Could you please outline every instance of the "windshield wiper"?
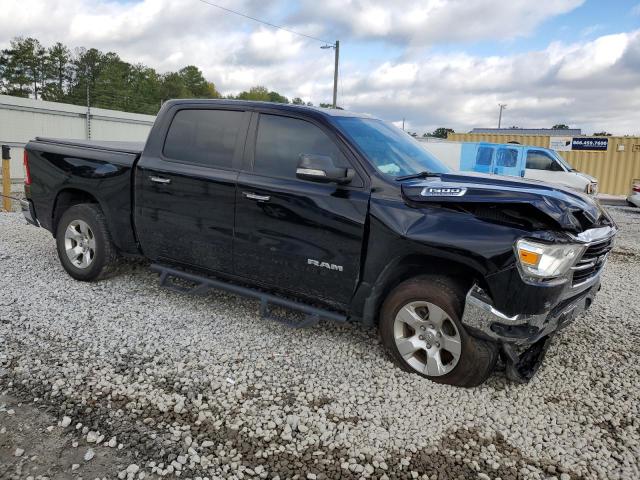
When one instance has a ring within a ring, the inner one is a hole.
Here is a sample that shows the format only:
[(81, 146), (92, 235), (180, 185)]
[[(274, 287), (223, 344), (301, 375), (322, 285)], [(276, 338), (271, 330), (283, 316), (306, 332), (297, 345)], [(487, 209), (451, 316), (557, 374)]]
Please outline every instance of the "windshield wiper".
[(426, 171), (422, 171), (413, 174), (402, 176), (396, 177), (395, 179), (396, 181), (400, 181), (417, 178), (438, 177), (442, 174)]

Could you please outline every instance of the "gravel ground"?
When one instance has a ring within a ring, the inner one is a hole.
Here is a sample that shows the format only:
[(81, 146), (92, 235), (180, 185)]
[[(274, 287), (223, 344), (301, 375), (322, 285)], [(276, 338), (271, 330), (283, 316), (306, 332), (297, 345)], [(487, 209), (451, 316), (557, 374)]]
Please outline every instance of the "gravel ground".
[[(159, 289), (156, 276), (140, 263), (124, 266), (118, 276), (93, 284), (75, 282), (61, 269), (50, 233), (28, 226), (18, 214), (0, 214), (0, 396), (0, 478), (152, 478), (164, 476), (195, 479), (234, 478), (444, 478), (515, 479), (640, 478), (640, 365), (640, 303), (638, 285), (640, 277), (640, 214), (629, 209), (612, 209), (622, 231), (604, 275), (603, 288), (592, 308), (556, 338), (538, 375), (527, 385), (511, 384), (498, 372), (484, 386), (468, 390), (440, 385), (399, 370), (387, 360), (374, 330), (324, 323), (309, 330), (293, 330), (259, 318), (257, 302), (215, 292), (204, 297), (192, 298)], [(48, 456), (37, 445), (53, 441), (60, 446)], [(24, 433), (24, 424), (10, 419), (34, 417), (31, 432)], [(87, 461), (70, 450), (84, 452), (93, 447), (96, 457)]]

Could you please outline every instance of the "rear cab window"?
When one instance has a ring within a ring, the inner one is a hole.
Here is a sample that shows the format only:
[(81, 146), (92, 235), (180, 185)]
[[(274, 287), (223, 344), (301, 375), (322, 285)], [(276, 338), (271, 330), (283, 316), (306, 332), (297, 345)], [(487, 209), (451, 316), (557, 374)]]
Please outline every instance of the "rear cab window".
[(242, 128), (244, 112), (228, 110), (198, 109), (186, 109), (177, 111), (173, 119), (166, 136), (163, 149), (163, 155), (171, 160), (202, 166), (230, 169), (233, 167), (233, 159), (237, 141)]

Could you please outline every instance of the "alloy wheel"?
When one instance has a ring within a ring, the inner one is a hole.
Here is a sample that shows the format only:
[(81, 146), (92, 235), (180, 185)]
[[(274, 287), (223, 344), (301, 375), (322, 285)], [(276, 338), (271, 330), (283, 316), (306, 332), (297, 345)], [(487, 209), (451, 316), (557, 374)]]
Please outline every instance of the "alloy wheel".
[(425, 301), (413, 301), (402, 306), (396, 315), (394, 323), (394, 335), (396, 346), (403, 359), (415, 370), (428, 376), (441, 376), (449, 373), (456, 367), (461, 355), (461, 336), (455, 324), (446, 312), (436, 305)]
[(65, 231), (65, 238), (64, 242), (66, 255), (73, 265), (78, 268), (85, 269), (91, 265), (95, 257), (96, 251), (96, 244), (94, 234), (88, 224), (82, 220), (72, 220)]

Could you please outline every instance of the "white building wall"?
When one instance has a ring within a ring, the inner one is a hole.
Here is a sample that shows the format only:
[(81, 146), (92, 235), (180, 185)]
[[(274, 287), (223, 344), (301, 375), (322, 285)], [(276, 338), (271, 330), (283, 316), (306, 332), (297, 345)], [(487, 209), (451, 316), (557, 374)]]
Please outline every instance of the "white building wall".
[[(86, 116), (86, 107), (67, 104), (0, 95), (0, 144), (11, 145), (11, 176), (13, 181), (22, 181), (24, 175), (22, 166), (23, 148), (26, 143), (37, 136), (72, 139), (88, 139)], [(92, 108), (90, 120), (90, 139), (102, 140), (145, 141), (156, 116), (137, 114), (111, 110)]]

